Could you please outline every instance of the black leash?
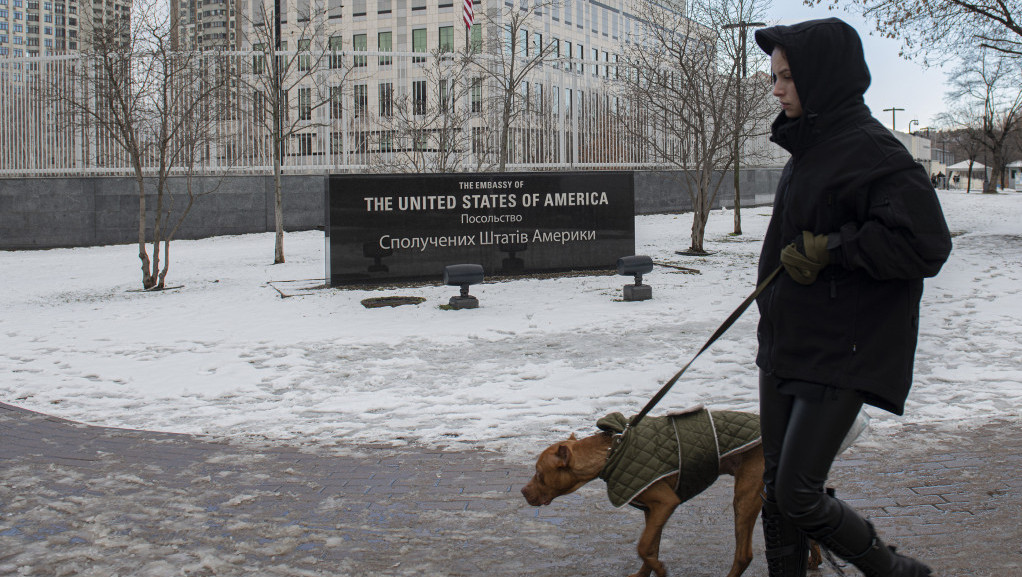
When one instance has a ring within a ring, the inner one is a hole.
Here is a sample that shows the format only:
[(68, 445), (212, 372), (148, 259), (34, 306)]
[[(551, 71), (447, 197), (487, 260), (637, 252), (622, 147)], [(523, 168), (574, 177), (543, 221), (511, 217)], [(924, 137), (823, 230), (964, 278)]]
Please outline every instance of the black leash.
[(646, 405), (640, 412), (631, 419), (623, 432), (622, 436), (627, 433), (629, 429), (635, 427), (658, 403), (676, 383), (693, 362), (729, 329), (776, 277), (783, 268), (779, 265), (731, 314), (688, 363), (681, 368), (659, 391)]

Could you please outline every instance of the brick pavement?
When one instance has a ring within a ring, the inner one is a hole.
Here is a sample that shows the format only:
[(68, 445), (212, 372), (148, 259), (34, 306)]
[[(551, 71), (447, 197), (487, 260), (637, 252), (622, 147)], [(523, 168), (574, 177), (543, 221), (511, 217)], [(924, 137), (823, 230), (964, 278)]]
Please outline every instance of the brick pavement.
[[(243, 575), (247, 576), (364, 575), (521, 575), (624, 576), (637, 569), (633, 547), (642, 523), (640, 513), (611, 508), (598, 482), (545, 508), (528, 508), (517, 491), (531, 473), (531, 463), (510, 461), (498, 453), (382, 446), (308, 446), (91, 427), (0, 404), (0, 575)], [(832, 480), (840, 495), (871, 517), (887, 540), (930, 562), (941, 576), (1022, 577), (1022, 423), (1017, 420), (993, 422), (955, 433), (929, 426), (905, 427), (897, 437), (855, 448), (836, 464)], [(725, 574), (732, 554), (729, 482), (725, 480), (680, 508), (666, 530), (661, 556), (675, 575), (716, 576)], [(746, 575), (766, 575), (761, 553)]]

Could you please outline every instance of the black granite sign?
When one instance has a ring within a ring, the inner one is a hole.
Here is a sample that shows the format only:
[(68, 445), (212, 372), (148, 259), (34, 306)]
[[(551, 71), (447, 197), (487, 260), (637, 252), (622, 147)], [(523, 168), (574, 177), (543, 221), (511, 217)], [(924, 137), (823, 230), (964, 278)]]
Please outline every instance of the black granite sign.
[(634, 192), (631, 172), (558, 172), (554, 173), (472, 173), (449, 175), (331, 175), (327, 193), (326, 270), (330, 285), (440, 278), (445, 265), (468, 263), (482, 264), (487, 275), (517, 275), (556, 271), (615, 268), (618, 257), (634, 254)]

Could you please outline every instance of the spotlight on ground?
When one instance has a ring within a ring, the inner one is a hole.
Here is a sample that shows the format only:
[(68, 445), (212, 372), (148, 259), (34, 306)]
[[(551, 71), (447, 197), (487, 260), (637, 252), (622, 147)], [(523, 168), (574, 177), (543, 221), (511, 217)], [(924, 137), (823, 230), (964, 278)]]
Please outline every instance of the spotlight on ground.
[(618, 274), (625, 276), (634, 275), (634, 284), (623, 286), (624, 301), (640, 301), (652, 298), (652, 288), (648, 285), (642, 284), (642, 275), (651, 272), (653, 268), (653, 262), (651, 257), (643, 255), (633, 255), (619, 258), (617, 265)]
[(484, 278), (484, 271), (482, 266), (477, 264), (457, 264), (445, 266), (443, 273), (443, 282), (449, 286), (460, 286), (461, 290), (460, 295), (452, 297), (449, 302), (450, 307), (456, 310), (478, 308), (479, 302), (476, 297), (469, 295), (469, 285), (481, 283)]

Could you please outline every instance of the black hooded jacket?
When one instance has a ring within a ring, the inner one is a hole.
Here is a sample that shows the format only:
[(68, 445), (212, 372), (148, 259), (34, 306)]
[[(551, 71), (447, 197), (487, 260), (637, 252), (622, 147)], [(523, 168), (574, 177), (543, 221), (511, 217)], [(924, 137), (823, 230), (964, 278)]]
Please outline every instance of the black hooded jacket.
[(758, 366), (776, 379), (801, 381), (860, 391), (868, 403), (900, 415), (911, 385), (923, 278), (936, 275), (951, 251), (950, 235), (929, 176), (894, 136), (872, 117), (862, 98), (871, 81), (859, 38), (853, 27), (833, 18), (759, 29), (755, 35), (758, 45), (769, 55), (777, 45), (783, 46), (803, 111), (801, 117), (791, 120), (782, 112), (773, 123), (771, 140), (793, 154), (782, 172), (760, 258), (759, 277), (761, 281), (780, 265), (780, 251), (804, 231), (828, 235), (831, 263), (811, 286), (798, 284), (784, 273), (757, 299), (760, 312)]

